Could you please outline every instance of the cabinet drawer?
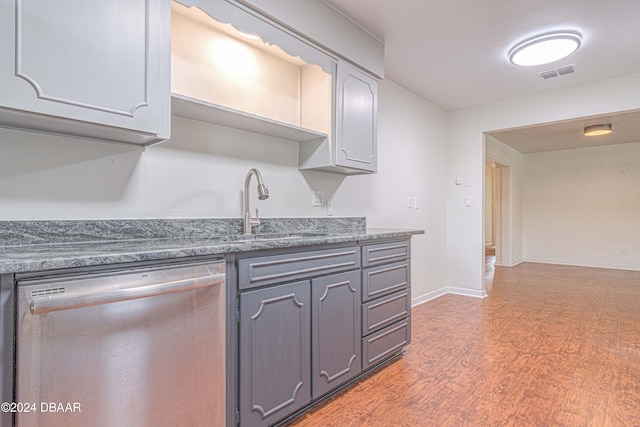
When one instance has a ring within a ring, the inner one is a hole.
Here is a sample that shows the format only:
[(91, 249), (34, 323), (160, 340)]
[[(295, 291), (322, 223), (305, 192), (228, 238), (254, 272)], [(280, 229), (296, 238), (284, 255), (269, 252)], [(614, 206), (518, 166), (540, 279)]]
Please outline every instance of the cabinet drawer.
[(391, 325), (367, 337), (362, 339), (362, 352), (363, 358), (362, 363), (363, 369), (370, 367), (392, 355), (410, 343), (410, 319), (405, 320)]
[(409, 261), (402, 262), (373, 267), (363, 270), (363, 275), (362, 279), (363, 287), (363, 303), (370, 300), (408, 287), (410, 280), (410, 274)]
[(362, 311), (362, 336), (365, 336), (382, 328), (392, 323), (410, 316), (410, 301), (409, 288), (391, 295), (363, 304)]
[(388, 242), (384, 243), (362, 246), (362, 259), (363, 267), (385, 263), (401, 261), (410, 257), (410, 243), (409, 239), (404, 241)]
[(281, 282), (306, 278), (360, 267), (360, 252), (358, 247), (347, 247), (347, 248), (302, 252), (243, 259), (239, 259), (239, 289), (246, 289)]

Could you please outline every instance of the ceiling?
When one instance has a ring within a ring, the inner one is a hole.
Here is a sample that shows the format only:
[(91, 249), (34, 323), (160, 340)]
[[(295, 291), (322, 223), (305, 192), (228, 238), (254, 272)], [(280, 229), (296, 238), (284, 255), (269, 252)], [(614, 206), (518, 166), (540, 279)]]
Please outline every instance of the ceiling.
[[(574, 120), (553, 123), (509, 130), (489, 132), (490, 135), (524, 154), (539, 152), (627, 143), (640, 141), (640, 110), (628, 112), (618, 113), (614, 115), (596, 116)], [(613, 133), (608, 135), (593, 137), (584, 136), (583, 131), (585, 126), (603, 123), (612, 123)]]
[[(461, 0), (324, 0), (385, 43), (385, 76), (447, 111), (476, 106), (487, 103), (640, 72), (640, 1), (635, 0)], [(531, 36), (557, 29), (578, 30), (583, 36), (582, 48), (565, 59), (541, 66), (519, 67), (509, 63), (507, 53), (514, 44)], [(555, 149), (572, 148), (595, 143), (579, 135), (586, 119), (495, 133), (502, 141), (527, 152)], [(640, 141), (640, 115), (640, 110), (632, 115), (626, 114), (614, 123), (614, 134), (608, 138), (615, 143)], [(539, 73), (573, 64), (574, 73), (548, 79), (540, 78)]]

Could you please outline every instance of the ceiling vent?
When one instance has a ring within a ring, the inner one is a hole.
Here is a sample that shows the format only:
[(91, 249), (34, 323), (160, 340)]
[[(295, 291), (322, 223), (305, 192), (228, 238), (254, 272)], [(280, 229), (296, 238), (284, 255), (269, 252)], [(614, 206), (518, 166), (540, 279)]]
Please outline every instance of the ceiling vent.
[(556, 77), (561, 76), (575, 72), (574, 64), (570, 65), (551, 70), (549, 70), (538, 73), (538, 77), (539, 76), (544, 79), (547, 79)]

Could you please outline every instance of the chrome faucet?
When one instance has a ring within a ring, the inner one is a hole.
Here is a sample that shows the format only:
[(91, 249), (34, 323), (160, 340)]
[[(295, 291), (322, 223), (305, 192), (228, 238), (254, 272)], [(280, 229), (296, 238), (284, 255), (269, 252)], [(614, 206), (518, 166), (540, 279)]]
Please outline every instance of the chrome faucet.
[(262, 180), (261, 173), (256, 169), (254, 168), (249, 170), (246, 176), (244, 188), (244, 234), (250, 235), (252, 232), (252, 226), (260, 226), (260, 221), (258, 215), (258, 210), (256, 207), (256, 217), (252, 218), (251, 214), (249, 190), (249, 186), (252, 174), (256, 176), (258, 183), (257, 189), (258, 193), (258, 200), (264, 200), (269, 197), (269, 193)]

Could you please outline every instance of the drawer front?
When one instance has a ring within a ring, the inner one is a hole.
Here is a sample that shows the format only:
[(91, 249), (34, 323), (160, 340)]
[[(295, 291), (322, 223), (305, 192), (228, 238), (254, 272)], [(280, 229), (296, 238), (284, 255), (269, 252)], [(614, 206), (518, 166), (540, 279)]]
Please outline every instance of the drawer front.
[(362, 339), (362, 352), (363, 358), (362, 363), (363, 369), (370, 367), (384, 360), (388, 357), (399, 351), (405, 346), (410, 343), (410, 320), (408, 319), (389, 326), (367, 337)]
[(362, 257), (363, 267), (385, 263), (395, 262), (407, 259), (410, 257), (410, 240), (405, 240), (403, 241), (389, 242), (370, 245), (366, 245), (362, 247)]
[(363, 287), (363, 303), (370, 300), (408, 287), (410, 282), (410, 271), (409, 260), (403, 262), (373, 267), (363, 270), (363, 275), (362, 279)]
[(244, 259), (239, 259), (239, 289), (246, 289), (276, 283), (306, 278), (360, 267), (360, 252), (358, 247), (347, 247), (347, 248), (302, 252)]
[(392, 323), (410, 316), (410, 296), (409, 289), (407, 289), (388, 296), (363, 304), (362, 311), (362, 336), (368, 335)]

